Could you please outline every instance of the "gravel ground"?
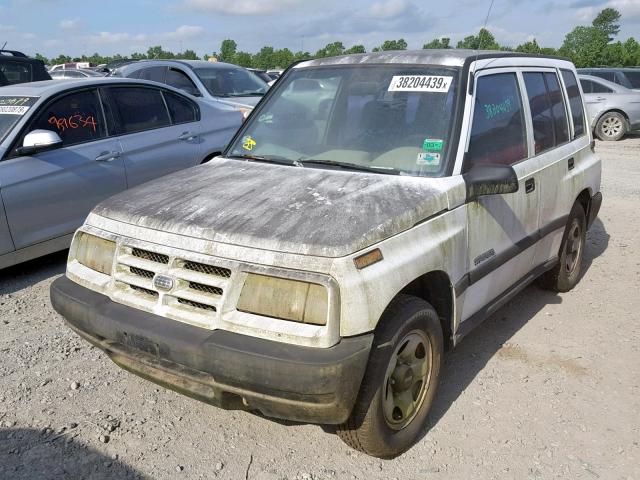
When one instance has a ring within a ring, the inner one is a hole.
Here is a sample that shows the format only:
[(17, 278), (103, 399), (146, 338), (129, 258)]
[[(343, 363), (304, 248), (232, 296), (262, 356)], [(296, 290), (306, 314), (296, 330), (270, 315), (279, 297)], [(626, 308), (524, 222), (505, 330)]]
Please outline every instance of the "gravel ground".
[(584, 278), (572, 293), (556, 295), (531, 286), (467, 337), (461, 345), (446, 357), (441, 386), (431, 415), (430, 430), (413, 449), (393, 461), (382, 461), (354, 452), (318, 426), (277, 422), (250, 413), (224, 411), (160, 388), (119, 369), (106, 356), (71, 333), (49, 304), (49, 283), (64, 272), (65, 252), (0, 271), (0, 479), (206, 478), (235, 479), (482, 479), (505, 478), (530, 479), (640, 479), (640, 329), (637, 312), (640, 308), (640, 218), (637, 213), (640, 196), (640, 137), (634, 136), (617, 143), (598, 143), (597, 150), (604, 162), (603, 189), (605, 201), (599, 218), (588, 235)]

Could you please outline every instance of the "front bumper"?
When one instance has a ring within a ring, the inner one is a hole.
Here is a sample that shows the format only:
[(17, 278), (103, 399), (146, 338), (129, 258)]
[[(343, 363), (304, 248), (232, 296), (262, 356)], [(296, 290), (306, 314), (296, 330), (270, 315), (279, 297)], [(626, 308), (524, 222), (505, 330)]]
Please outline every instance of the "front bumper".
[(297, 421), (337, 425), (347, 420), (353, 406), (367, 365), (373, 334), (343, 339), (331, 348), (314, 348), (290, 345), (220, 330), (210, 331), (115, 303), (106, 296), (83, 287), (62, 276), (52, 283), (50, 295), (53, 306), (75, 332), (105, 352), (119, 366), (153, 382), (205, 402), (227, 409), (256, 410), (267, 416)]

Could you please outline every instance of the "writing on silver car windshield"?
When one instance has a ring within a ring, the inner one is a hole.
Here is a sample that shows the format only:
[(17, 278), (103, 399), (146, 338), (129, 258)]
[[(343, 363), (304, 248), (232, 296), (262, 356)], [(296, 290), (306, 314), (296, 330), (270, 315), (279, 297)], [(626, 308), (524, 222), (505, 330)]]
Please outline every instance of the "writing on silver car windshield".
[(286, 159), (290, 165), (314, 168), (336, 168), (384, 174), (401, 174), (419, 176), (440, 176), (445, 170), (451, 137), (453, 112), (455, 108), (458, 70), (454, 68), (396, 65), (390, 64), (363, 68), (356, 66), (334, 66), (292, 69), (279, 83), (243, 128), (236, 142), (230, 148), (229, 155), (238, 158), (252, 156), (268, 162), (269, 158)]

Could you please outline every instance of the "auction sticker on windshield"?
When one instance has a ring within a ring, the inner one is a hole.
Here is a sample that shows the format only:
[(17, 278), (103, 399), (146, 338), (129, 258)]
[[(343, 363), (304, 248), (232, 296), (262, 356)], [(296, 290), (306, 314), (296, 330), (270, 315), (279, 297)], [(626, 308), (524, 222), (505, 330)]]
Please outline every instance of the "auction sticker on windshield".
[(388, 91), (397, 92), (439, 92), (444, 93), (448, 92), (454, 77), (446, 76), (410, 75), (407, 75), (405, 76), (393, 76)]
[(24, 115), (29, 109), (29, 108), (35, 104), (37, 97), (9, 96), (0, 96), (0, 114), (9, 115)]

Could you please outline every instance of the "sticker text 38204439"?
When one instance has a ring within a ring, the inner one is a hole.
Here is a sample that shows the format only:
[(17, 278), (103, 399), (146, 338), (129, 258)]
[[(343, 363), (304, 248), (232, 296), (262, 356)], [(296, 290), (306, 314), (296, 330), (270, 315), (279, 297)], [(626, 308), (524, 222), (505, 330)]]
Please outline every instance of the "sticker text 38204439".
[(413, 75), (406, 75), (404, 76), (393, 76), (388, 91), (409, 92), (439, 92), (444, 93), (448, 92), (452, 82), (453, 77), (447, 76)]

